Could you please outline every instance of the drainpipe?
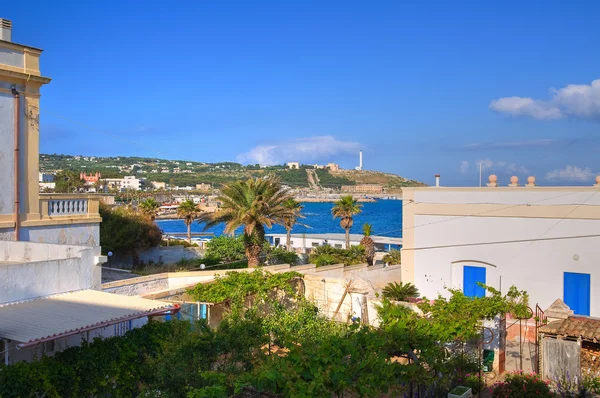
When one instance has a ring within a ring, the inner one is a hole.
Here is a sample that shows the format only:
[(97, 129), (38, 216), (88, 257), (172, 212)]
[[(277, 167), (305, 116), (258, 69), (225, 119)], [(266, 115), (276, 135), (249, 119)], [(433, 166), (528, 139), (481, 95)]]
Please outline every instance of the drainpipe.
[(20, 97), (19, 93), (16, 89), (16, 84), (11, 87), (14, 98), (14, 220), (15, 224), (14, 237), (14, 241), (19, 241), (19, 209), (20, 205), (19, 198), (19, 156), (20, 152), (19, 143), (20, 121)]

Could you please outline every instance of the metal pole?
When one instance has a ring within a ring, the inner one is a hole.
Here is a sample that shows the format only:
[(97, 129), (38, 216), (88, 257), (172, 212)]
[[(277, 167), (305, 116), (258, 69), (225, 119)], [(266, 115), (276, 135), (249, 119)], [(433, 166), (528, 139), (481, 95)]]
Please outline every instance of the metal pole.
[(523, 361), (522, 342), (522, 321), (523, 320), (519, 319), (520, 329), (520, 337), (519, 341), (520, 355), (520, 370), (523, 370)]
[(480, 161), (479, 166), (479, 187), (482, 187), (482, 164)]

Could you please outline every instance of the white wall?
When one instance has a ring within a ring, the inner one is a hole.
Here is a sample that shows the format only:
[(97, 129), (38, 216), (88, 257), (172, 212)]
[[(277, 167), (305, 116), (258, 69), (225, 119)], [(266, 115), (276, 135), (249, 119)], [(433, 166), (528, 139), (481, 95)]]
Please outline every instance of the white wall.
[(0, 303), (10, 302), (33, 298), (82, 289), (99, 289), (101, 284), (101, 267), (96, 263), (99, 255), (99, 247), (92, 247), (8, 241), (10, 242), (0, 242)]
[[(591, 316), (600, 316), (600, 271), (597, 271), (600, 252), (600, 238), (565, 239), (530, 242), (498, 243), (507, 241), (589, 235), (600, 233), (600, 220), (582, 220), (545, 218), (470, 217), (414, 215), (414, 273), (415, 283), (423, 295), (433, 299), (438, 293), (447, 295), (446, 286), (461, 289), (463, 280), (462, 267), (466, 265), (486, 267), (487, 284), (506, 292), (512, 284), (519, 289), (528, 291), (530, 295), (530, 306), (534, 309), (537, 302), (543, 310), (558, 298), (563, 298), (563, 272), (591, 273)], [(576, 254), (579, 260), (573, 259)], [(557, 196), (556, 192), (549, 196)]]

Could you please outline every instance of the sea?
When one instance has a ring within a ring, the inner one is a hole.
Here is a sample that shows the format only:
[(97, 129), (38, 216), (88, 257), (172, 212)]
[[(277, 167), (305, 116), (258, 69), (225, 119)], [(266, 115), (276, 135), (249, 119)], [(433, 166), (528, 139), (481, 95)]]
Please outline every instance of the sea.
[[(372, 235), (395, 237), (402, 237), (402, 200), (378, 200), (374, 202), (363, 203), (362, 212), (354, 217), (354, 224), (350, 233), (362, 234), (362, 227), (364, 223), (372, 223)], [(306, 218), (298, 221), (308, 226), (296, 225), (291, 233), (311, 233), (315, 234), (332, 233), (343, 233), (339, 220), (332, 217), (331, 210), (334, 203), (304, 203), (304, 208), (302, 212)], [(157, 224), (165, 234), (174, 233), (187, 233), (187, 228), (182, 220), (157, 220)], [(224, 225), (220, 225), (204, 230), (204, 224), (195, 222), (191, 226), (192, 233), (211, 232), (218, 236), (223, 234)], [(265, 232), (268, 233), (285, 233), (285, 229), (281, 226), (277, 225)]]

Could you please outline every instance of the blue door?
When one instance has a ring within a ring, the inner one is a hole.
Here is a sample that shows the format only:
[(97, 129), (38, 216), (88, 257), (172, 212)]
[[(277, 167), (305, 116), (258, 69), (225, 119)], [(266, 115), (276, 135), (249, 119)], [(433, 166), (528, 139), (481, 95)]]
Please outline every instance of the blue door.
[(573, 310), (575, 314), (590, 316), (590, 274), (573, 273), (565, 272), (564, 275), (564, 302)]
[(485, 284), (486, 282), (486, 269), (483, 267), (468, 266), (464, 266), (463, 273), (463, 291), (466, 296), (471, 297), (485, 297), (485, 289), (477, 284), (479, 282)]

